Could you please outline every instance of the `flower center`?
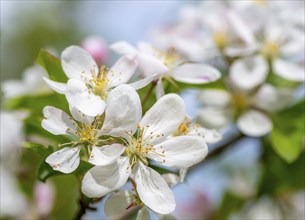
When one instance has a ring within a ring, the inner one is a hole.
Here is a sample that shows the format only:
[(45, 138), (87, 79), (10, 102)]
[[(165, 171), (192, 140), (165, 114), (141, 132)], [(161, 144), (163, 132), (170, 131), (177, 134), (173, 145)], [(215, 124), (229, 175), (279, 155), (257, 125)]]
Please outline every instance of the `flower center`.
[(224, 47), (225, 47), (227, 43), (227, 39), (226, 35), (222, 32), (215, 32), (213, 36), (213, 39), (216, 45), (220, 50), (224, 49)]
[[(153, 145), (147, 140), (143, 138), (144, 130), (144, 128), (141, 128), (138, 124), (138, 129), (136, 133), (135, 137), (128, 133), (130, 135), (131, 139), (129, 143), (126, 143), (127, 146), (125, 152), (129, 157), (130, 159), (130, 163), (131, 167), (139, 161), (141, 161), (143, 164), (148, 165), (148, 162), (146, 156), (148, 152), (153, 152), (160, 155), (160, 156), (164, 156), (164, 152), (160, 153), (156, 152), (156, 151)], [(149, 139), (152, 139), (156, 137), (165, 136), (162, 134), (154, 136), (152, 131)]]
[(266, 5), (266, 0), (254, 0), (254, 3), (260, 6)]
[(96, 76), (92, 74), (92, 78), (87, 85), (87, 86), (91, 92), (95, 93), (94, 94), (99, 96), (104, 100), (107, 98), (108, 92), (107, 86), (109, 82), (109, 80), (107, 77), (109, 70), (106, 66), (102, 66), (98, 75), (99, 76)]
[(78, 131), (77, 129), (77, 135), (81, 138), (78, 140), (83, 141), (93, 142), (95, 138), (96, 132), (96, 130), (94, 126), (93, 125), (85, 126), (87, 125), (83, 125), (81, 126), (80, 127)]
[(271, 59), (272, 59), (278, 56), (279, 52), (279, 47), (278, 43), (274, 42), (266, 42), (263, 46), (261, 50), (261, 52), (266, 58)]
[(187, 123), (186, 122), (182, 122), (178, 128), (173, 134), (173, 136), (178, 136), (185, 135), (189, 132), (189, 128)]

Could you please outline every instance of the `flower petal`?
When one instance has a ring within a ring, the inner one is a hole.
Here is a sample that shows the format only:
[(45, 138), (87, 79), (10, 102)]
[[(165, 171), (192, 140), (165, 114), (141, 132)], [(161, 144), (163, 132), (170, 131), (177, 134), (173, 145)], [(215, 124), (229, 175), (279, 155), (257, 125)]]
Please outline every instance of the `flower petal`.
[(80, 153), (80, 147), (66, 147), (62, 149), (53, 153), (46, 158), (46, 162), (52, 166), (54, 170), (57, 170), (64, 173), (70, 173), (74, 171), (78, 166), (80, 162), (79, 151)]
[(119, 54), (123, 55), (127, 55), (128, 54), (132, 55), (136, 54), (137, 50), (132, 45), (127, 42), (123, 41), (119, 41), (119, 42), (114, 43), (110, 45), (110, 49), (114, 51)]
[(110, 92), (107, 99), (107, 106), (105, 112), (105, 118), (103, 126), (99, 135), (111, 135), (117, 137), (124, 137), (129, 136), (125, 133), (131, 131), (132, 135), (134, 133), (137, 127), (137, 123), (140, 121), (142, 114), (141, 102), (139, 96), (135, 90), (131, 86), (125, 85), (121, 85)]
[(157, 81), (156, 90), (156, 96), (157, 100), (158, 100), (165, 95), (165, 91), (164, 90), (162, 78)]
[(90, 169), (85, 175), (82, 182), (82, 192), (87, 196), (91, 198), (96, 197), (102, 197), (110, 192), (119, 188), (125, 184), (131, 172), (131, 168), (129, 164), (129, 157), (123, 157), (119, 159), (114, 163), (104, 166), (96, 166)]
[(148, 209), (144, 206), (139, 210), (139, 211), (137, 215), (136, 220), (151, 220)]
[(154, 57), (153, 56), (142, 53), (138, 53), (136, 57), (137, 61), (138, 61), (138, 65), (141, 72), (145, 77), (148, 77), (157, 74), (164, 74), (169, 71), (168, 70), (168, 69), (161, 61)]
[(184, 64), (174, 69), (173, 76), (174, 79), (181, 82), (193, 84), (201, 84), (206, 83), (213, 82), (219, 79), (221, 75), (219, 71), (211, 66), (202, 64)]
[(175, 200), (173, 194), (171, 190), (161, 175), (154, 170), (140, 163), (135, 176), (135, 181), (137, 185), (137, 191), (142, 202), (151, 209), (156, 212), (162, 214), (166, 214), (170, 213), (174, 210), (176, 205)]
[(252, 110), (250, 110), (240, 116), (237, 122), (237, 126), (240, 130), (240, 131), (249, 136), (256, 137), (264, 136), (265, 135), (269, 133), (272, 129), (272, 123), (270, 119), (264, 114), (258, 111)]
[(113, 144), (111, 145), (107, 145), (99, 147), (93, 147), (88, 162), (90, 162), (90, 163), (98, 166), (102, 166), (107, 165), (113, 163), (116, 159), (120, 157), (120, 155), (124, 152), (125, 148), (120, 144)]
[(258, 91), (255, 96), (255, 105), (261, 109), (269, 112), (273, 112), (281, 110), (288, 106), (292, 101), (295, 92), (293, 88), (277, 88), (270, 84), (263, 84)]
[(74, 119), (86, 125), (90, 125), (94, 120), (94, 117), (90, 116), (88, 116), (83, 113), (79, 110), (71, 105), (69, 105), (69, 108), (70, 112)]
[(130, 204), (134, 203), (135, 201), (133, 194), (130, 191), (126, 190), (120, 190), (116, 192), (113, 192), (108, 198), (105, 203), (104, 209), (105, 213), (109, 218), (113, 219), (117, 219), (125, 213), (129, 211), (128, 209), (125, 209), (130, 206)]
[(129, 80), (135, 72), (136, 68), (137, 68), (137, 64), (135, 60), (136, 59), (131, 58), (128, 56), (123, 56), (114, 64), (107, 74), (107, 79), (109, 80), (108, 85), (111, 88), (115, 87), (121, 84), (123, 84), (129, 81)]
[(249, 90), (253, 89), (264, 82), (266, 79), (268, 72), (268, 66), (264, 58), (260, 56), (256, 56), (254, 57), (249, 57), (240, 59), (234, 62), (230, 69), (229, 77), (232, 82), (239, 88), (243, 90)]
[(103, 113), (105, 109), (105, 101), (101, 99), (102, 98), (88, 91), (88, 89), (85, 84), (85, 83), (79, 80), (75, 79), (70, 79), (67, 84), (66, 93), (66, 97), (69, 104), (80, 110), (80, 111), (86, 115), (90, 116), (94, 116), (99, 115)]
[(154, 147), (154, 151), (148, 151), (147, 157), (156, 161), (166, 166), (177, 168), (187, 168), (203, 160), (206, 156), (208, 152), (207, 146), (203, 138), (195, 136), (180, 136), (174, 137), (169, 139), (155, 146)]
[(66, 89), (66, 85), (67, 84), (63, 83), (56, 82), (45, 77), (43, 77), (43, 80), (55, 91), (60, 94), (64, 94)]
[(54, 107), (49, 106), (45, 106), (43, 110), (44, 119), (42, 121), (42, 127), (46, 130), (55, 135), (72, 134), (74, 134), (76, 129), (77, 129), (77, 124), (71, 117), (61, 110)]
[(299, 82), (303, 82), (305, 81), (305, 77), (304, 66), (298, 65), (294, 63), (290, 62), (280, 59), (275, 59), (273, 62), (274, 73), (279, 76), (291, 81)]
[(148, 140), (151, 144), (158, 143), (164, 140), (169, 135), (173, 133), (179, 126), (184, 119), (185, 115), (185, 109), (183, 100), (178, 95), (174, 94), (168, 94), (159, 99), (146, 113), (142, 119), (140, 125), (144, 130), (143, 139)]
[(142, 88), (146, 86), (153, 81), (157, 80), (162, 76), (159, 74), (154, 74), (156, 75), (149, 76), (145, 78), (134, 82), (127, 85), (129, 85), (133, 87), (133, 88), (137, 90)]
[(213, 106), (221, 108), (225, 107), (229, 105), (231, 101), (231, 96), (228, 92), (224, 90), (214, 89), (205, 89), (207, 90), (203, 90), (199, 93), (198, 98), (201, 103), (206, 106)]
[(222, 139), (222, 135), (217, 131), (214, 129), (208, 129), (200, 126), (196, 126), (189, 131), (187, 135), (198, 136), (202, 137), (205, 141), (207, 143), (215, 143)]
[(229, 110), (220, 108), (210, 107), (206, 107), (199, 111), (198, 116), (198, 121), (205, 127), (213, 129), (213, 128), (218, 129), (222, 128), (228, 125), (231, 119), (231, 113)]
[(89, 53), (80, 47), (76, 46), (70, 46), (63, 51), (61, 55), (61, 61), (62, 67), (67, 76), (72, 79), (77, 79), (87, 81), (91, 79), (92, 77), (97, 75), (99, 71), (96, 63)]

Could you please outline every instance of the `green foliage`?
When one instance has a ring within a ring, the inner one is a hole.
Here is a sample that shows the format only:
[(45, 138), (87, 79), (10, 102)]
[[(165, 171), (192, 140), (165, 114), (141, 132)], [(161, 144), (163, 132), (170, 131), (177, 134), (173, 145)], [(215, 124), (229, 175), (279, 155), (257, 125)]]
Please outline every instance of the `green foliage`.
[(241, 198), (234, 194), (229, 192), (226, 192), (223, 197), (220, 207), (216, 215), (216, 218), (214, 219), (222, 219), (224, 220), (229, 218), (231, 214), (238, 210), (242, 207), (245, 202), (245, 199)]
[(271, 140), (272, 146), (277, 154), (288, 163), (294, 162), (300, 155), (304, 148), (304, 123), (305, 101), (303, 100), (290, 108), (280, 112), (273, 116), (273, 122), (274, 126), (273, 130), (271, 134)]
[(69, 175), (65, 174), (67, 175), (60, 175), (52, 177), (52, 182), (55, 186), (55, 193), (56, 191), (54, 205), (51, 215), (51, 219), (57, 220), (58, 219), (75, 219), (76, 215), (76, 214), (79, 209), (80, 208), (78, 203), (80, 196), (80, 182), (78, 178), (77, 178), (73, 175)]
[(258, 193), (259, 195), (266, 194), (270, 194), (275, 196), (279, 194), (285, 194), (290, 192), (294, 192), (300, 190), (304, 190), (305, 185), (304, 172), (305, 155), (304, 152), (300, 155), (298, 159), (293, 162), (288, 164), (284, 161), (275, 153), (268, 140), (264, 138), (263, 142), (263, 147), (264, 151), (262, 157), (262, 170), (263, 168), (261, 179), (259, 186)]
[(41, 49), (38, 54), (37, 58), (36, 59), (36, 63), (37, 63), (46, 70), (48, 74), (50, 79), (55, 81), (62, 82), (67, 82), (67, 78), (65, 74), (62, 69), (60, 60), (56, 57), (51, 54), (45, 50), (43, 49)]

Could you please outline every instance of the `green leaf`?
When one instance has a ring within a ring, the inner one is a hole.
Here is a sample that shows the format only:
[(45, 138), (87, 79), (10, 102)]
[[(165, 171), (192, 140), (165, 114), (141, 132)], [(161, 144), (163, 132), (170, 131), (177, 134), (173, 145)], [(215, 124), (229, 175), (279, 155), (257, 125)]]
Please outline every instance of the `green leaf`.
[(60, 60), (56, 57), (50, 54), (50, 53), (43, 49), (41, 49), (38, 54), (37, 59), (36, 57), (36, 62), (46, 70), (48, 74), (50, 79), (55, 81), (62, 82), (67, 82), (67, 78), (61, 66), (61, 64)]
[(49, 164), (44, 161), (43, 161), (39, 168), (38, 172), (38, 176), (37, 177), (40, 181), (45, 182), (49, 177), (57, 175), (62, 175), (64, 174), (58, 171), (55, 171)]
[(271, 142), (274, 149), (277, 154), (283, 159), (287, 162), (290, 163), (296, 160), (302, 152), (304, 148), (304, 123), (305, 101), (303, 100), (290, 108), (286, 110), (282, 111), (277, 114), (273, 116), (273, 120), (274, 128), (271, 134)]
[(166, 168), (155, 165), (149, 164), (148, 166), (156, 171), (162, 175), (163, 174), (171, 173), (179, 175), (179, 172), (172, 170), (166, 169)]
[(260, 166), (263, 168), (260, 182), (258, 192), (259, 195), (266, 194), (271, 194), (275, 196), (279, 194), (287, 195), (288, 194), (299, 190), (303, 190), (305, 186), (304, 173), (304, 166), (305, 158), (304, 151), (298, 158), (298, 159), (291, 163), (287, 163), (281, 159), (279, 155), (274, 152), (274, 148), (272, 148), (268, 138), (264, 138), (262, 142), (263, 146), (262, 163), (263, 166)]
[(28, 142), (24, 142), (23, 145), (23, 147), (27, 148), (33, 151), (39, 155), (44, 158), (46, 157), (53, 152), (53, 148), (51, 147), (46, 148), (46, 147), (41, 144), (37, 143)]
[(80, 194), (80, 182), (78, 178), (77, 178), (73, 175), (66, 175), (68, 174), (64, 175), (54, 176), (51, 180), (54, 186), (55, 190), (55, 200), (53, 204), (54, 204), (51, 214), (51, 219), (57, 220), (58, 219), (75, 219), (76, 216), (79, 209), (80, 209), (79, 204)]
[(232, 213), (233, 213), (241, 208), (245, 202), (245, 199), (239, 197), (232, 193), (228, 192), (226, 192), (223, 197), (220, 207), (218, 211), (217, 216), (215, 219), (228, 219)]

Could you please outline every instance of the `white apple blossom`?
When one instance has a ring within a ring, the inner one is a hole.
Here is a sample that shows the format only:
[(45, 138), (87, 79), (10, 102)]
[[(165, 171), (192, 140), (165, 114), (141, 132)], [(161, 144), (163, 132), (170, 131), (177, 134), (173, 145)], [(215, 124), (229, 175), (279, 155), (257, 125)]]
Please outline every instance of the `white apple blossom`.
[(46, 76), (46, 72), (39, 66), (38, 65), (34, 65), (24, 70), (22, 74), (22, 79), (20, 80), (11, 79), (9, 80), (5, 80), (2, 84), (2, 90), (6, 99), (14, 98), (19, 96), (30, 95), (35, 95), (45, 93), (47, 93), (51, 91), (43, 82), (43, 76)]
[[(144, 204), (154, 211), (161, 214), (166, 214), (172, 212), (175, 208), (175, 201), (172, 193), (169, 187), (160, 174), (148, 166), (148, 159), (151, 159), (163, 165), (178, 168), (187, 168), (203, 160), (207, 153), (207, 147), (205, 142), (201, 137), (193, 136), (183, 136), (168, 138), (178, 127), (184, 119), (185, 113), (183, 100), (178, 95), (172, 94), (168, 94), (159, 99), (151, 109), (147, 111), (141, 121), (135, 121), (138, 125), (138, 129), (129, 131), (125, 129), (121, 134), (125, 136), (125, 150), (123, 155), (115, 163), (104, 166), (96, 166), (89, 170), (84, 177), (82, 184), (82, 192), (89, 197), (100, 197), (124, 185), (129, 177), (132, 178), (136, 185), (136, 189), (140, 199)], [(141, 111), (135, 111), (135, 114), (141, 115)], [(121, 122), (124, 123), (124, 118)], [(126, 137), (126, 134), (130, 135)]]
[(145, 42), (140, 42), (137, 49), (128, 43), (123, 41), (112, 44), (110, 47), (112, 49), (116, 52), (123, 55), (129, 55), (134, 57), (138, 64), (140, 70), (142, 74), (146, 77), (150, 77), (154, 75), (160, 75), (160, 76), (157, 82), (157, 89), (156, 94), (158, 99), (165, 94), (163, 86), (162, 79), (165, 79), (172, 83), (171, 77), (172, 78), (177, 81), (190, 84), (202, 84), (217, 81), (220, 77), (220, 72), (213, 67), (205, 64), (193, 63), (188, 63), (176, 52), (174, 48), (171, 48), (166, 51), (160, 50), (154, 47), (150, 44)]
[[(122, 130), (127, 131), (135, 129), (134, 121), (140, 120), (138, 115), (134, 112), (139, 110), (140, 100), (134, 89), (126, 85), (121, 85), (110, 92), (107, 98), (107, 106), (105, 112), (105, 118), (102, 125), (101, 116), (93, 117), (87, 116), (70, 106), (70, 111), (73, 116), (73, 118), (68, 115), (64, 112), (56, 108), (48, 106), (43, 109), (44, 119), (42, 122), (42, 127), (55, 135), (68, 135), (74, 138), (74, 141), (60, 145), (63, 146), (69, 146), (53, 153), (47, 157), (46, 162), (50, 164), (54, 170), (58, 170), (64, 173), (71, 173), (78, 167), (80, 160), (79, 154), (82, 148), (87, 147), (90, 155), (88, 161), (93, 164), (98, 165), (105, 165), (111, 163), (119, 157), (124, 152), (124, 147), (119, 144), (106, 145), (99, 137), (103, 135), (120, 136)], [(124, 124), (120, 121), (124, 119)]]
[[(70, 105), (72, 105), (86, 115), (91, 116), (95, 116), (103, 113), (106, 105), (105, 101), (110, 91), (119, 85), (127, 83), (134, 73), (136, 71), (137, 65), (136, 61), (127, 56), (121, 57), (109, 70), (103, 65), (99, 71), (97, 64), (88, 52), (77, 46), (70, 46), (63, 51), (61, 55), (61, 63), (64, 71), (69, 79), (67, 84), (57, 82), (44, 78), (47, 83), (56, 91), (65, 95)], [(138, 89), (143, 87), (150, 83), (153, 79), (148, 78), (131, 84)]]
[(88, 36), (90, 37), (86, 37), (81, 43), (81, 47), (87, 51), (93, 58), (97, 63), (99, 65), (100, 65), (106, 62), (108, 55), (108, 46), (106, 42), (103, 38), (96, 36)]

